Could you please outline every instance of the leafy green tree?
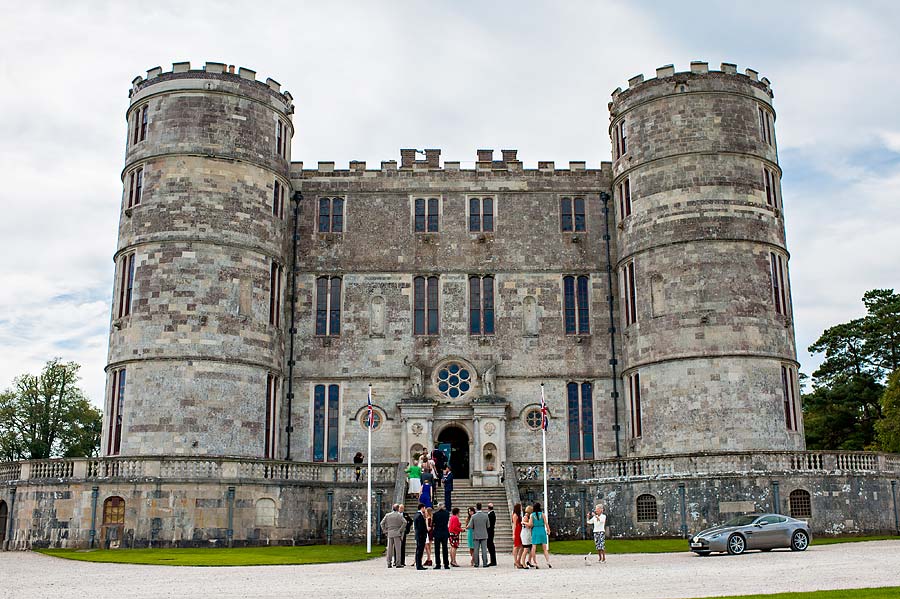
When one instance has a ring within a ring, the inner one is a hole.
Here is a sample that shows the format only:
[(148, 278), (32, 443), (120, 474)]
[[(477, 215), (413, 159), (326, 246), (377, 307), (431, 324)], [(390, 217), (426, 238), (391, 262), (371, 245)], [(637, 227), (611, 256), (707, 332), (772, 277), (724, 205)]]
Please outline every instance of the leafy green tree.
[(62, 363), (58, 358), (48, 362), (39, 375), (24, 374), (13, 381), (13, 387), (0, 394), (0, 458), (6, 460), (29, 459), (43, 459), (51, 457), (87, 457), (97, 455), (99, 450), (101, 423), (101, 413), (91, 405), (77, 385), (80, 366), (74, 362)]
[(881, 397), (882, 418), (876, 425), (877, 438), (876, 443), (876, 448), (883, 451), (895, 453), (900, 453), (900, 370), (896, 370), (889, 378), (887, 386)]

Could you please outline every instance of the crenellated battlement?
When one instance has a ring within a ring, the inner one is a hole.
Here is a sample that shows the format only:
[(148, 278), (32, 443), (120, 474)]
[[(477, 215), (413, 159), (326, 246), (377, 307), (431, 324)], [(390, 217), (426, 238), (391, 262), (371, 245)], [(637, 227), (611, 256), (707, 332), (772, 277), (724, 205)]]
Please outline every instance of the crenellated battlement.
[(710, 71), (708, 62), (700, 61), (691, 61), (689, 70), (676, 72), (675, 66), (671, 64), (662, 66), (656, 69), (655, 77), (646, 79), (643, 74), (639, 74), (629, 79), (627, 89), (617, 88), (611, 94), (613, 102), (626, 98), (637, 89), (647, 85), (663, 82), (686, 82), (704, 77), (710, 78), (731, 77), (739, 78), (763, 91), (769, 98), (773, 97), (770, 81), (764, 77), (759, 79), (759, 74), (755, 69), (745, 68), (744, 73), (739, 73), (737, 65), (732, 63), (721, 63), (719, 71)]
[(129, 91), (129, 98), (133, 97), (136, 93), (153, 84), (179, 78), (212, 78), (225, 80), (230, 79), (255, 84), (261, 88), (265, 88), (285, 102), (288, 106), (292, 105), (293, 98), (289, 91), (281, 91), (281, 83), (271, 78), (267, 78), (264, 82), (256, 79), (256, 71), (245, 67), (237, 67), (217, 62), (207, 62), (198, 69), (191, 69), (191, 62), (177, 62), (172, 64), (172, 71), (165, 71), (159, 66), (147, 70), (145, 78), (139, 75), (132, 80), (132, 87)]

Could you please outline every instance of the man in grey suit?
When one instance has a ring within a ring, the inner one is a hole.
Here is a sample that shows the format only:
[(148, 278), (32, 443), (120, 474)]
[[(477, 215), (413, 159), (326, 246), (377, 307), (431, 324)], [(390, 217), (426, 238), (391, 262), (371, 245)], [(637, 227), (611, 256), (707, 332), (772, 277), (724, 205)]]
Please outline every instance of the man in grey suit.
[(400, 504), (393, 504), (392, 511), (383, 518), (380, 524), (382, 530), (387, 538), (387, 547), (386, 556), (388, 569), (392, 567), (392, 557), (393, 559), (393, 567), (404, 567), (401, 555), (401, 545), (406, 525), (406, 520), (400, 512)]
[(477, 511), (469, 520), (467, 527), (473, 529), (473, 539), (475, 544), (474, 553), (474, 567), (478, 568), (481, 562), (483, 568), (489, 566), (487, 547), (489, 519), (487, 511), (482, 511), (482, 504), (477, 502), (476, 507)]

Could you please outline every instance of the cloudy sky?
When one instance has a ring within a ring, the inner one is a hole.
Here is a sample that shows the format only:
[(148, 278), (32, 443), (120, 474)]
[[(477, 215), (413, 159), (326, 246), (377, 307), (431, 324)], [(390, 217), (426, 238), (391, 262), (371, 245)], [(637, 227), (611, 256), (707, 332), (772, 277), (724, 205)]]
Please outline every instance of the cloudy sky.
[(528, 168), (540, 160), (586, 160), (591, 166), (610, 159), (606, 107), (611, 91), (639, 72), (651, 77), (656, 67), (671, 63), (685, 71), (692, 59), (754, 68), (773, 83), (788, 235), (798, 349), (804, 372), (811, 373), (818, 361), (804, 350), (826, 326), (861, 315), (863, 291), (878, 287), (896, 288), (900, 278), (900, 179), (900, 3), (890, 2), (462, 2), (222, 2), (31, 2), (0, 0), (0, 373), (0, 389), (19, 373), (36, 371), (53, 355), (83, 363), (83, 386), (96, 405), (102, 400), (111, 292), (126, 129), (124, 117), (130, 80), (152, 67), (187, 60), (198, 66), (208, 60), (249, 67), (282, 83), (296, 97), (294, 159), (313, 162), (399, 159), (399, 147), (442, 147), (444, 160), (473, 161), (476, 148), (516, 148)]

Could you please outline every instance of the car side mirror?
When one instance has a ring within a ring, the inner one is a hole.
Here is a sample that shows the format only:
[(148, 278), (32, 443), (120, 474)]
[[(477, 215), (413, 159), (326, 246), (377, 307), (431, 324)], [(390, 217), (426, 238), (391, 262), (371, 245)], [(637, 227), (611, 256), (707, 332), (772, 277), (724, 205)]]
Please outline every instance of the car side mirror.
[(764, 522), (759, 522), (755, 524), (756, 527), (760, 528), (767, 524), (767, 522), (766, 522), (762, 521)]

